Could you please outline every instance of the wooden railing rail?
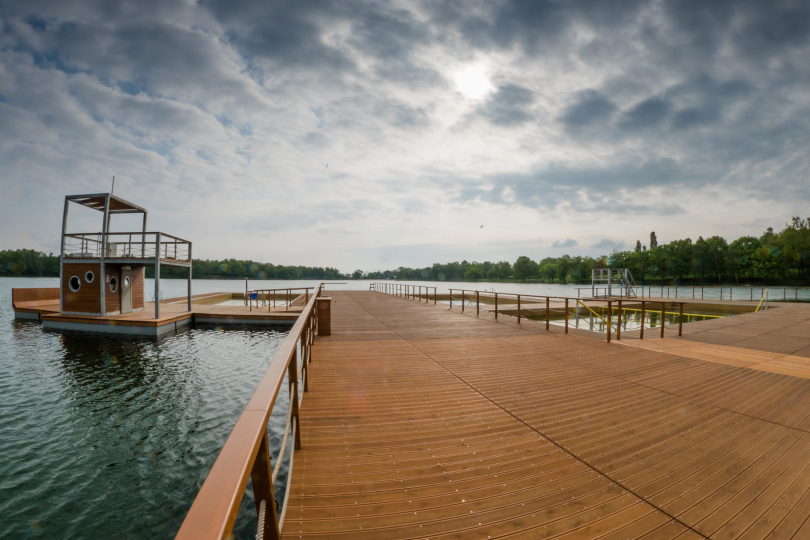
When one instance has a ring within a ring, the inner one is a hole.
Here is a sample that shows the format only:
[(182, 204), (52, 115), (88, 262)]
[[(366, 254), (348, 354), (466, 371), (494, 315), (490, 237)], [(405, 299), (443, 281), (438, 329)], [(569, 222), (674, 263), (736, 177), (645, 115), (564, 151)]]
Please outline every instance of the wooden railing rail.
[[(293, 326), (238, 420), (195, 499), (176, 537), (177, 540), (219, 540), (230, 538), (249, 478), (252, 483), (259, 523), (264, 527), (258, 534), (266, 540), (280, 540), (289, 495), (290, 473), (280, 516), (276, 511), (273, 485), (279, 470), (279, 462), (283, 459), (288, 437), (293, 441), (293, 449), (290, 453), (289, 466), (291, 474), (294, 450), (301, 449), (299, 407), (299, 382), (308, 392), (308, 365), (312, 360), (311, 349), (317, 324), (315, 302), (322, 289), (318, 286)], [(286, 374), (288, 378), (290, 405), (287, 424), (275, 469), (271, 465), (267, 426)]]

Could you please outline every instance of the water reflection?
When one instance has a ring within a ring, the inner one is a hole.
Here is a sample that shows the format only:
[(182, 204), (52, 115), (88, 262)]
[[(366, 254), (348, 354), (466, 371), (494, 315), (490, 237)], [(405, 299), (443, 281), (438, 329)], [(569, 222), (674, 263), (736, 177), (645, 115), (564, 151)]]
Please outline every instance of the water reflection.
[[(160, 339), (71, 332), (44, 331), (38, 322), (13, 321), (1, 307), (4, 324), (0, 325), (0, 456), (0, 537), (89, 538), (172, 538), (235, 422), (286, 335), (284, 329), (240, 328), (229, 330), (196, 327)], [(255, 513), (248, 495), (236, 522), (237, 537), (249, 538), (255, 533)], [(286, 413), (287, 392), (281, 390), (279, 408)], [(275, 417), (270, 423), (275, 431), (279, 422)], [(270, 438), (281, 439), (276, 432)]]

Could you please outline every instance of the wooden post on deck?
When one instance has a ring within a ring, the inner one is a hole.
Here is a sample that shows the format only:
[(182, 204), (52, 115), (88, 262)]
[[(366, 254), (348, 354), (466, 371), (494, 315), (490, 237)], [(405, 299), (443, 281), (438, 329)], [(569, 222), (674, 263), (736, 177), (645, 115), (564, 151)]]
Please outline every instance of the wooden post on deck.
[(565, 328), (564, 333), (568, 335), (568, 328), (569, 312), (568, 314), (569, 308), (569, 301), (567, 297), (565, 300)]
[(644, 334), (645, 312), (645, 303), (643, 300), (641, 303), (641, 322), (640, 335), (640, 339), (643, 339)]
[(327, 296), (325, 297), (320, 297), (316, 299), (316, 306), (318, 325), (318, 336), (327, 336), (331, 335), (331, 298)]
[(280, 540), (272, 477), (272, 471), (269, 450), (268, 436), (265, 429), (251, 473), (251, 477), (257, 514), (261, 514), (261, 502), (265, 501), (265, 514), (263, 538), (270, 540)]
[(480, 314), (480, 292), (478, 291), (476, 291), (476, 315), (479, 316)]

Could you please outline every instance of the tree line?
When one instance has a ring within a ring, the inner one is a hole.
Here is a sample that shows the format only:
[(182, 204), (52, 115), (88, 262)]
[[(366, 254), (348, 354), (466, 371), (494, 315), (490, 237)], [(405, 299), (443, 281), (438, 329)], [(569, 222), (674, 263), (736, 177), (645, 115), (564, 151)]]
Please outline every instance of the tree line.
[(651, 233), (649, 245), (643, 245), (639, 239), (633, 249), (596, 257), (564, 255), (556, 258), (548, 257), (535, 261), (526, 256), (521, 256), (513, 263), (503, 261), (436, 263), (430, 267), (413, 269), (402, 267), (392, 270), (364, 273), (360, 270), (354, 271), (353, 278), (446, 281), (508, 281), (560, 283), (576, 282), (585, 283), (591, 280), (591, 270), (602, 268), (628, 268), (637, 283), (654, 280), (660, 283), (689, 281), (708, 284), (728, 282), (755, 281), (771, 283), (777, 280), (786, 282), (807, 283), (810, 276), (810, 219), (795, 217), (779, 233), (769, 227), (760, 237), (744, 236), (730, 242), (719, 236), (700, 237), (694, 242), (689, 238), (659, 245), (655, 232)]
[[(336, 269), (328, 267), (287, 266), (233, 259), (221, 260), (206, 260), (192, 259), (192, 278), (197, 279), (242, 279), (247, 276), (252, 279), (283, 280), (302, 280), (313, 279), (336, 280), (346, 277)], [(26, 249), (0, 251), (0, 276), (19, 277), (59, 277), (59, 256)], [(187, 269), (174, 267), (162, 266), (161, 277), (168, 278), (187, 278)], [(146, 274), (148, 278), (154, 278), (154, 267), (147, 267)]]

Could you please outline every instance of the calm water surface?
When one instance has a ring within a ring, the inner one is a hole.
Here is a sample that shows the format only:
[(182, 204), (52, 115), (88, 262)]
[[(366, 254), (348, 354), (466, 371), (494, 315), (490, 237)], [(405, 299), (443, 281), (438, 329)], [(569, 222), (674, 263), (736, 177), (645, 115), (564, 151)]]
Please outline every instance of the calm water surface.
[[(56, 286), (55, 279), (0, 278), (0, 503), (0, 538), (173, 538), (225, 440), (287, 333), (284, 329), (194, 328), (158, 339), (43, 330), (39, 323), (13, 320), (10, 288)], [(238, 538), (252, 538), (255, 533), (254, 502), (248, 493), (237, 521)], [(270, 420), (274, 438), (278, 440), (288, 403), (283, 390), (277, 410), (283, 417)], [(287, 472), (282, 473), (277, 491), (282, 490)]]

